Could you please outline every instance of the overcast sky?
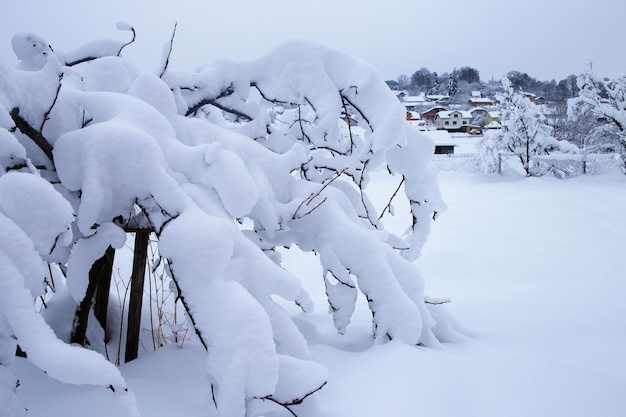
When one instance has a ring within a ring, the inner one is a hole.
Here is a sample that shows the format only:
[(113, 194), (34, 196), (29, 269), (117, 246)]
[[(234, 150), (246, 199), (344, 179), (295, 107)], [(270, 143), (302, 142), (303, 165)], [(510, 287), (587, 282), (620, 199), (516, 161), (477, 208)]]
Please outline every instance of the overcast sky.
[(516, 2), (497, 0), (247, 0), (181, 0), (175, 1), (149, 0), (6, 0), (0, 18), (0, 61), (10, 64), (16, 63), (11, 47), (11, 36), (17, 32), (32, 32), (43, 37), (57, 50), (72, 50), (85, 41), (103, 38), (125, 39), (126, 35), (115, 28), (116, 21), (126, 21), (137, 29), (138, 42), (125, 50), (125, 55), (144, 70), (156, 69), (164, 43), (168, 43), (175, 21), (178, 25), (171, 64), (173, 68), (192, 69), (216, 58), (227, 57), (246, 60), (256, 59), (287, 39), (306, 38), (318, 41), (370, 62), (385, 79), (395, 79), (401, 74), (410, 75), (423, 66), (440, 74), (464, 66), (478, 68), (482, 80), (498, 79), (511, 70), (525, 72), (540, 80), (560, 79), (579, 72), (592, 62), (594, 73), (611, 77), (626, 71), (626, 0), (527, 0)]

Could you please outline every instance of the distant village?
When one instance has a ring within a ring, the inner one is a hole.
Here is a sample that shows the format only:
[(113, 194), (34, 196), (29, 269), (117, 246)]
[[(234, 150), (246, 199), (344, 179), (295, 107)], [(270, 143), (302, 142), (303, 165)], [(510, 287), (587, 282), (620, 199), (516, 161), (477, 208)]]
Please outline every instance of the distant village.
[[(495, 99), (484, 97), (480, 91), (472, 91), (470, 97), (465, 104), (453, 103), (449, 95), (431, 95), (423, 93), (416, 95), (411, 95), (405, 91), (395, 91), (396, 95), (405, 108), (407, 122), (417, 129), (426, 132), (436, 142), (435, 154), (452, 154), (456, 152), (473, 153), (476, 141), (470, 139), (482, 136), (486, 131), (501, 128), (500, 121), (501, 114), (499, 104)], [(524, 93), (534, 104), (545, 104), (545, 99), (532, 93)]]

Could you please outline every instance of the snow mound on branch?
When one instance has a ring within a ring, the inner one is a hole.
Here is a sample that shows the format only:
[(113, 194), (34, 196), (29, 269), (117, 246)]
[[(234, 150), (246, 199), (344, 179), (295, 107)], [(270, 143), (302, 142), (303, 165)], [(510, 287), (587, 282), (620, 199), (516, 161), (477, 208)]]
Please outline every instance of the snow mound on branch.
[[(73, 210), (69, 203), (58, 193), (50, 183), (39, 177), (24, 173), (10, 172), (0, 177), (0, 195), (12, 195), (18, 197), (10, 199), (0, 199), (0, 211), (26, 232), (33, 242), (38, 253), (46, 260), (53, 261), (52, 253), (56, 246), (65, 247), (70, 245), (72, 241), (72, 235), (70, 226), (74, 220)], [(45, 216), (41, 216), (43, 212), (47, 212)]]
[(16, 56), (20, 61), (18, 68), (23, 70), (36, 71), (41, 69), (46, 63), (51, 51), (47, 42), (42, 38), (32, 33), (26, 32), (14, 34), (11, 42), (13, 50)]
[(127, 61), (118, 57), (105, 57), (95, 60), (89, 63), (82, 75), (83, 86), (86, 91), (105, 91), (125, 93), (139, 75), (136, 69)]

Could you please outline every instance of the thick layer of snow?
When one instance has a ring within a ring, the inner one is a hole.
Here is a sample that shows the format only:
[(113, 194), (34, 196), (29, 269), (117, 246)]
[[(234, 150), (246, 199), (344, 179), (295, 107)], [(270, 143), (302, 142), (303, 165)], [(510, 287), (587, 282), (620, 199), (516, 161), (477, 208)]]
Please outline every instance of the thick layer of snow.
[[(367, 417), (416, 415), (450, 417), (466, 416), (485, 417), (518, 416), (618, 417), (626, 415), (626, 357), (623, 352), (626, 341), (626, 281), (623, 277), (623, 257), (626, 252), (626, 179), (619, 174), (561, 180), (550, 178), (511, 179), (450, 173), (440, 173), (440, 188), (449, 209), (432, 225), (433, 231), (417, 264), (427, 278), (426, 294), (453, 300), (446, 307), (471, 335), (459, 343), (446, 343), (440, 348), (415, 348), (395, 342), (375, 346), (371, 336), (371, 317), (364, 300), (360, 300), (345, 335), (337, 335), (331, 319), (322, 309), (307, 317), (296, 308), (289, 310), (311, 346), (314, 360), (328, 367), (328, 383), (317, 396), (327, 416)], [(206, 357), (202, 348), (191, 341), (181, 349), (171, 346), (122, 366), (121, 370), (144, 416), (154, 417), (178, 415), (197, 417), (206, 415)], [(67, 417), (82, 416), (88, 408), (90, 416), (122, 415), (124, 397), (103, 388), (69, 386), (51, 379), (19, 357), (11, 368), (21, 382), (17, 391), (32, 417), (62, 415)], [(306, 254), (292, 254), (285, 258), (285, 267), (309, 278), (303, 281), (317, 306), (326, 305), (319, 263)], [(259, 401), (252, 416), (290, 416), (284, 409)], [(377, 205), (383, 204), (398, 184), (371, 184), (379, 188)], [(386, 216), (382, 220), (392, 230), (401, 217), (410, 215), (396, 209), (395, 218)]]

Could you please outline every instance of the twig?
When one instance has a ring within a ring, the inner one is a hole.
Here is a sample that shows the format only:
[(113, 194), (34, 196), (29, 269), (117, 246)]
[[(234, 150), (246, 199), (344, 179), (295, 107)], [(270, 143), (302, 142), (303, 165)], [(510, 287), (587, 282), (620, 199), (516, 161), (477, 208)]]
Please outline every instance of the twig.
[(132, 33), (132, 39), (128, 42), (122, 45), (119, 50), (117, 54), (117, 56), (120, 56), (121, 53), (124, 48), (129, 45), (133, 43), (136, 39), (136, 32), (134, 28), (131, 25), (130, 30)]
[(201, 100), (194, 105), (188, 108), (184, 116), (189, 116), (196, 113), (201, 108), (206, 105), (212, 105), (225, 112), (233, 114), (247, 122), (248, 122), (254, 119), (252, 117), (238, 110), (224, 106), (217, 101), (222, 98), (232, 95), (234, 92), (234, 84), (231, 82), (229, 86), (218, 94), (216, 97), (210, 98), (205, 98)]
[(158, 78), (162, 78), (166, 71), (168, 67), (170, 59), (171, 54), (173, 49), (173, 45), (175, 37), (177, 26), (177, 21), (174, 25), (174, 27), (170, 40), (168, 52), (165, 61), (164, 66)]
[(378, 216), (378, 220), (381, 220), (387, 210), (391, 208), (391, 204), (393, 200), (401, 188), (402, 185), (405, 181), (405, 176), (403, 176), (401, 181), (397, 187), (393, 194), (390, 198), (388, 203), (387, 204), (383, 209), (379, 217)]
[(205, 350), (208, 351), (208, 346), (206, 342), (203, 337), (201, 332), (197, 325), (193, 315), (190, 310), (185, 298), (177, 281), (174, 276), (174, 272), (172, 266), (172, 262), (170, 258), (166, 261), (168, 261), (170, 276), (176, 287), (179, 299), (180, 299), (183, 306), (190, 319), (195, 332), (199, 339)]
[(361, 110), (350, 100), (344, 95), (343, 94), (343, 90), (340, 90), (341, 96), (343, 100), (347, 101), (348, 104), (354, 108), (368, 125), (368, 126), (373, 133), (374, 130), (369, 120)]
[[(103, 57), (108, 55), (104, 55), (91, 55), (74, 60), (76, 61), (64, 62), (64, 65), (70, 67), (86, 62), (92, 61)], [(130, 41), (122, 45), (121, 46), (116, 55), (116, 56), (120, 56), (120, 55), (125, 47), (135, 42), (136, 38), (136, 30), (131, 26), (129, 30), (132, 32), (132, 37)]]
[(346, 106), (347, 101), (345, 97), (341, 96), (342, 100), (342, 107), (343, 107), (346, 119), (346, 122), (348, 129), (350, 141), (350, 150), (349, 154), (351, 154), (355, 146), (353, 136), (350, 116), (348, 112), (347, 105)]
[(50, 117), (48, 117), (55, 105), (59, 96), (60, 91), (62, 86), (62, 82), (64, 75), (62, 72), (59, 76), (59, 85), (58, 85), (54, 99), (51, 105), (48, 110), (44, 113), (44, 116), (41, 125), (39, 129), (39, 132), (43, 132), (43, 129), (46, 122), (49, 118)]
[(448, 298), (444, 299), (437, 299), (433, 298), (425, 297), (425, 303), (428, 304), (435, 305), (439, 305), (449, 303), (452, 301)]
[[(292, 217), (292, 221), (303, 216), (298, 216), (299, 210), (305, 205), (309, 205), (312, 201), (314, 199), (321, 194), (324, 190), (328, 186), (342, 175), (348, 168), (344, 168), (343, 170), (339, 172), (332, 178), (328, 181), (316, 192), (310, 194), (307, 198), (302, 201), (295, 211)], [(308, 214), (314, 210), (322, 204), (326, 199), (325, 197), (324, 200), (313, 208), (312, 210), (307, 213)]]

